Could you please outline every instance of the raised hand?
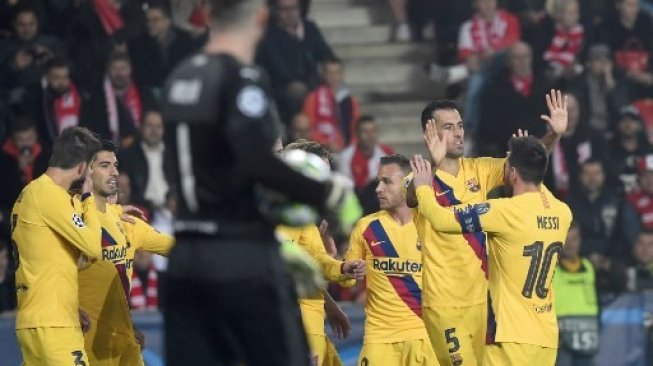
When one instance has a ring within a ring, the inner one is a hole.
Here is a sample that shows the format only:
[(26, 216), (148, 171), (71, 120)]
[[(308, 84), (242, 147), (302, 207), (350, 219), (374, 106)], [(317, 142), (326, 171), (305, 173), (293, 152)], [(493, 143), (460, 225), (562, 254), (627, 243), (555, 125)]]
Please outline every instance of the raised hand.
[(426, 185), (430, 186), (433, 178), (432, 173), (431, 167), (431, 163), (427, 161), (420, 155), (416, 155), (411, 161), (411, 166), (413, 174), (412, 182), (416, 190), (420, 185)]
[(568, 100), (567, 96), (563, 96), (561, 91), (552, 89), (549, 94), (546, 95), (546, 99), (549, 115), (542, 115), (541, 117), (549, 126), (552, 132), (558, 135), (562, 135), (567, 130), (568, 120), (568, 114), (567, 110)]
[(519, 130), (511, 136), (514, 138), (518, 138), (527, 137), (529, 136), (529, 134), (528, 130), (517, 129)]
[(443, 135), (441, 138), (438, 134), (435, 121), (430, 119), (427, 123), (423, 138), (431, 156), (431, 160), (436, 166), (440, 164), (446, 156), (447, 150), (445, 136), (450, 131), (443, 131)]

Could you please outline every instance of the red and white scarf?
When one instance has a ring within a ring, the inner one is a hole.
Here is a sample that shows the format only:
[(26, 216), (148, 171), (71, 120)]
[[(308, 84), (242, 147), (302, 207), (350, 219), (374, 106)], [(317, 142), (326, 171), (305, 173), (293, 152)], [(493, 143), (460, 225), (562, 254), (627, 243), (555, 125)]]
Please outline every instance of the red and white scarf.
[(499, 50), (506, 47), (506, 40), (513, 37), (513, 32), (519, 32), (519, 29), (511, 29), (512, 24), (511, 19), (512, 15), (504, 10), (498, 10), (491, 22), (486, 22), (481, 16), (477, 14), (472, 17), (471, 24), (471, 36), (473, 52), (478, 53), (488, 50)]
[(511, 81), (514, 88), (518, 93), (525, 97), (529, 97), (532, 93), (533, 77), (534, 76), (531, 75), (527, 76), (511, 76)]
[(158, 278), (157, 273), (153, 265), (149, 265), (148, 272), (147, 287), (144, 293), (143, 288), (143, 284), (139, 277), (134, 269), (132, 276), (132, 282), (130, 294), (130, 303), (132, 309), (137, 310), (156, 309), (158, 306)]
[(557, 25), (555, 34), (548, 49), (544, 55), (544, 59), (549, 62), (549, 64), (555, 68), (566, 68), (573, 64), (582, 49), (584, 37), (584, 29), (582, 25), (577, 25), (566, 31), (562, 26)]
[[(105, 75), (104, 84), (104, 92), (106, 100), (109, 126), (109, 130), (113, 141), (116, 142), (120, 139), (119, 122), (117, 100), (117, 95), (108, 77)], [(140, 127), (140, 122), (142, 118), (143, 111), (141, 98), (138, 90), (133, 82), (130, 83), (125, 92), (123, 101), (133, 118), (136, 127)]]
[(344, 145), (344, 139), (340, 130), (340, 122), (337, 115), (335, 96), (331, 89), (327, 86), (320, 86), (315, 91), (316, 102), (315, 105), (316, 110), (314, 114), (317, 117), (312, 126), (312, 139), (318, 143), (332, 147), (337, 151), (341, 150)]
[[(50, 126), (55, 128), (49, 132), (53, 133), (53, 138), (59, 135), (64, 129), (77, 126), (79, 124), (81, 112), (81, 99), (74, 83), (70, 82), (68, 92), (60, 96), (54, 98), (53, 105), (53, 113), (54, 121), (50, 121)], [(47, 87), (47, 83), (44, 79), (43, 86), (45, 90)], [(50, 109), (49, 106), (45, 106), (46, 111)], [(47, 102), (48, 98), (44, 98), (44, 102)]]
[[(2, 151), (11, 156), (17, 160), (21, 153), (13, 140), (9, 139), (4, 143), (2, 147)], [(22, 181), (23, 185), (25, 185), (32, 181), (34, 177), (33, 176), (34, 164), (32, 164), (24, 167), (22, 171)], [(31, 155), (33, 158), (34, 162), (42, 152), (42, 145), (38, 142), (31, 146)]]
[(118, 30), (124, 27), (124, 21), (118, 9), (107, 0), (93, 0), (93, 3), (95, 11), (98, 16), (107, 35), (111, 36)]

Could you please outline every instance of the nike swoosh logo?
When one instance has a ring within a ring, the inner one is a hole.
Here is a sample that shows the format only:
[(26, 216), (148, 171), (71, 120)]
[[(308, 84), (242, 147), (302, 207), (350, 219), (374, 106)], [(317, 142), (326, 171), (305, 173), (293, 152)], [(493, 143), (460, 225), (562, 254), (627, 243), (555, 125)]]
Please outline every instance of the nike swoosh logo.
[(449, 190), (439, 193), (436, 192), (436, 196), (439, 197), (447, 194), (451, 191)]
[(373, 241), (369, 244), (373, 247), (381, 244), (385, 242), (386, 241)]

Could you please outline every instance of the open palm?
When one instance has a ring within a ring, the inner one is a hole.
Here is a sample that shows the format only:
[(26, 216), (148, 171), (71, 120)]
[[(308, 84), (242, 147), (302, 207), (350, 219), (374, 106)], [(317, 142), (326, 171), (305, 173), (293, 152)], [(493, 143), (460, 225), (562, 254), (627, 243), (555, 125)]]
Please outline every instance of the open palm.
[(568, 124), (568, 112), (567, 110), (568, 100), (567, 96), (563, 96), (561, 91), (552, 89), (549, 94), (546, 95), (546, 99), (549, 115), (542, 115), (541, 117), (550, 127), (553, 132), (558, 135), (562, 135), (566, 131)]

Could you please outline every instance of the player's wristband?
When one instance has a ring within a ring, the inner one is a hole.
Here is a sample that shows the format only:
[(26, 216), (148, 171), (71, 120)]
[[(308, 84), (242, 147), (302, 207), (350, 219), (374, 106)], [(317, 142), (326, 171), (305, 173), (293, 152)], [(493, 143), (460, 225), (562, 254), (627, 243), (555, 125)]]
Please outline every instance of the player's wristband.
[(81, 195), (81, 199), (82, 203), (84, 201), (92, 195), (90, 192), (86, 192)]

